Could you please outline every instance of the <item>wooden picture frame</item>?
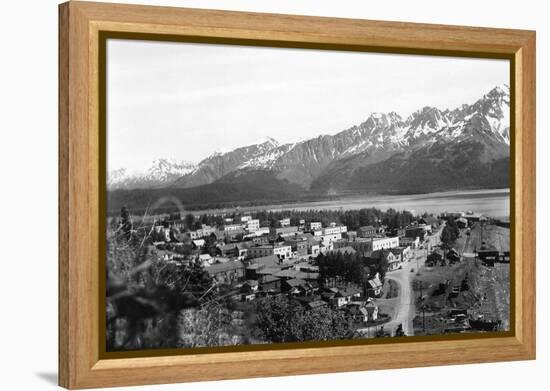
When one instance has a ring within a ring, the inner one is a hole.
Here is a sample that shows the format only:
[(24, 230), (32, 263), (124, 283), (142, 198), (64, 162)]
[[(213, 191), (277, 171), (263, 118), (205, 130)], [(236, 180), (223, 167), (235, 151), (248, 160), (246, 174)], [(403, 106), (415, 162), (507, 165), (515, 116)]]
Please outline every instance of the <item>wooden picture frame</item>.
[[(535, 359), (535, 32), (531, 31), (267, 14), (82, 2), (70, 2), (59, 5), (59, 384), (70, 389), (304, 374)], [(390, 343), (347, 344), (335, 346), (300, 346), (278, 348), (268, 347), (251, 351), (207, 352), (165, 356), (106, 358), (100, 352), (101, 333), (98, 326), (104, 317), (98, 298), (104, 290), (104, 272), (99, 261), (102, 250), (100, 215), (105, 202), (100, 195), (104, 167), (101, 163), (100, 115), (106, 102), (100, 100), (100, 36), (105, 31), (124, 35), (130, 33), (170, 40), (191, 36), (197, 42), (221, 42), (235, 40), (253, 45), (292, 47), (308, 47), (411, 54), (427, 54), (510, 59), (512, 66), (512, 106), (511, 125), (514, 148), (512, 154), (512, 257), (511, 284), (515, 293), (512, 297), (512, 330), (504, 336), (463, 339), (442, 338), (428, 341), (395, 339)]]

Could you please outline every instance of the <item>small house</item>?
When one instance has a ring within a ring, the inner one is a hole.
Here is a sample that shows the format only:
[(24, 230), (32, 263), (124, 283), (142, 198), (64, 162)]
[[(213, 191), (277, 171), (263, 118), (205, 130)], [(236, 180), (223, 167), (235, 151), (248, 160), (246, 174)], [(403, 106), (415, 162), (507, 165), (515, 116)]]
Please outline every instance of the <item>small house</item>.
[(368, 322), (369, 316), (368, 318), (368, 313), (367, 309), (363, 306), (357, 305), (353, 304), (355, 305), (350, 305), (346, 307), (346, 312), (349, 319), (354, 322), (359, 323), (364, 323)]
[(272, 275), (267, 275), (265, 276), (264, 276), (261, 282), (261, 290), (264, 292), (279, 292), (281, 289), (281, 279)]
[(381, 293), (382, 289), (382, 285), (383, 285), (379, 278), (379, 277), (378, 273), (374, 278), (368, 280), (368, 287), (367, 292), (370, 297), (378, 297)]
[(307, 295), (312, 293), (313, 289), (306, 281), (296, 278), (285, 280), (281, 283), (281, 288), (283, 292), (287, 292), (293, 295)]
[(245, 270), (244, 264), (240, 261), (230, 261), (223, 263), (216, 263), (205, 269), (213, 279), (215, 279), (219, 283), (232, 284), (244, 278)]
[(377, 230), (374, 226), (370, 225), (368, 226), (364, 226), (360, 227), (357, 231), (357, 236), (361, 237), (362, 238), (369, 238), (377, 235)]
[(365, 308), (368, 314), (368, 321), (376, 321), (378, 318), (379, 311), (379, 307), (373, 303), (371, 302), (370, 302), (366, 304), (364, 308)]

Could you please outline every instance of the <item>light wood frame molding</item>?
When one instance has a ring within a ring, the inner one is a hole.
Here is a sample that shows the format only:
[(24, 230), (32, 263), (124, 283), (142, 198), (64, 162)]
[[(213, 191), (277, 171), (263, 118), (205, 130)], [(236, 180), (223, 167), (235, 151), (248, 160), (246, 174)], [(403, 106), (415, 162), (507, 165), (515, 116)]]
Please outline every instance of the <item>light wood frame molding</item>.
[[(72, 389), (83, 388), (321, 373), (531, 359), (535, 358), (535, 46), (535, 32), (531, 31), (283, 15), (98, 3), (72, 1), (59, 5), (59, 385)], [(513, 107), (511, 121), (514, 152), (511, 156), (511, 168), (514, 172), (511, 191), (513, 196), (511, 221), (513, 271), (511, 281), (515, 291), (512, 330), (507, 337), (445, 340), (426, 342), (416, 340), (356, 345), (192, 354), (156, 357), (102, 358), (99, 347), (99, 324), (101, 317), (98, 299), (100, 290), (99, 179), (99, 141), (98, 45), (100, 31), (105, 31), (247, 40), (285, 46), (299, 45), (342, 45), (355, 50), (509, 58), (514, 65), (511, 80)]]

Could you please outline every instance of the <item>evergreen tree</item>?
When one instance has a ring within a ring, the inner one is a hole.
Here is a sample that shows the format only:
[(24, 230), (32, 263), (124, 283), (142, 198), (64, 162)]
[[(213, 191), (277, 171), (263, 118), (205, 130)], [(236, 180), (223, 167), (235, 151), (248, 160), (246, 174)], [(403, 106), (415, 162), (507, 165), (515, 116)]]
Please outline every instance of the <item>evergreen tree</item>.
[(130, 214), (126, 206), (121, 207), (120, 222), (120, 228), (122, 232), (123, 232), (126, 239), (130, 239), (133, 227), (133, 225)]

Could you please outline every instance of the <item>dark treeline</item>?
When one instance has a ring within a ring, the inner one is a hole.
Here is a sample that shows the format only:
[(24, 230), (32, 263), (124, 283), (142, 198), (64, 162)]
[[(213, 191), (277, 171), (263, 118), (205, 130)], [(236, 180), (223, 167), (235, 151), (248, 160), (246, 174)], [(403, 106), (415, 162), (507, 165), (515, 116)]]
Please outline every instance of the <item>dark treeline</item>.
[(326, 254), (321, 254), (316, 258), (316, 263), (319, 267), (319, 277), (321, 283), (332, 280), (343, 281), (356, 284), (362, 286), (367, 283), (370, 273), (370, 269), (366, 267), (362, 257), (358, 253), (352, 254), (337, 252), (331, 252)]
[(352, 329), (349, 321), (342, 312), (326, 307), (314, 309), (307, 311), (289, 296), (265, 297), (256, 301), (255, 305), (257, 317), (257, 327), (263, 340), (271, 342), (290, 342), (325, 341), (352, 338)]
[[(277, 211), (268, 211), (264, 210), (247, 213), (255, 219), (259, 219), (262, 226), (279, 227), (279, 220), (286, 218), (290, 218), (291, 225), (298, 226), (301, 220), (308, 222), (321, 222), (323, 226), (327, 226), (333, 222), (339, 224), (346, 225), (349, 230), (356, 230), (360, 227), (370, 225), (374, 226), (379, 225), (383, 225), (391, 229), (405, 227), (418, 218), (408, 211), (398, 211), (391, 208), (385, 211), (374, 208), (365, 208), (357, 210), (314, 210), (314, 209), (302, 211), (295, 210)], [(199, 216), (195, 216), (189, 213), (182, 217), (179, 213), (173, 213), (167, 219), (174, 220), (184, 219), (187, 229), (191, 230), (196, 229), (200, 229), (202, 225), (219, 226), (224, 224), (224, 216), (203, 214)], [(236, 211), (235, 212), (226, 214), (225, 217), (232, 218), (237, 221), (242, 214)]]
[(448, 218), (445, 226), (441, 234), (441, 240), (443, 244), (445, 249), (450, 249), (459, 236), (460, 231), (453, 217)]
[(388, 268), (387, 261), (383, 258), (378, 259), (366, 258), (357, 253), (352, 254), (337, 252), (330, 252), (326, 254), (320, 254), (316, 259), (316, 263), (319, 267), (319, 282), (322, 284), (332, 281), (351, 283), (356, 284), (366, 289), (366, 285), (369, 279), (374, 277), (378, 272), (383, 280)]

